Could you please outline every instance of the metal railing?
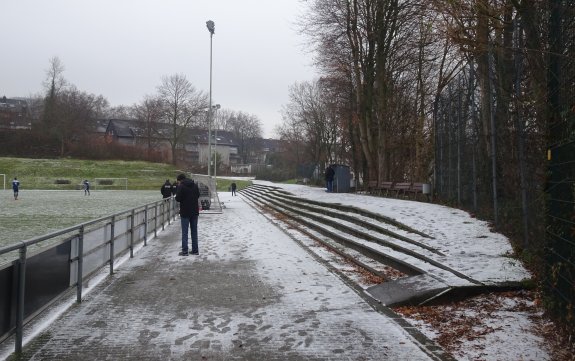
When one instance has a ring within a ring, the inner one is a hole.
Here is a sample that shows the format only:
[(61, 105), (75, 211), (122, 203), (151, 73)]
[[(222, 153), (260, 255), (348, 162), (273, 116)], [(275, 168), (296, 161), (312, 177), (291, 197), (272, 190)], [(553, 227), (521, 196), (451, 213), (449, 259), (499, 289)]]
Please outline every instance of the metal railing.
[(79, 304), (82, 300), (82, 284), (108, 265), (110, 275), (114, 273), (114, 261), (128, 254), (131, 259), (134, 253), (134, 247), (140, 244), (147, 245), (147, 238), (152, 235), (156, 237), (159, 229), (164, 230), (166, 224), (170, 224), (176, 217), (176, 203), (174, 198), (151, 203), (77, 225), (31, 239), (0, 248), (0, 257), (15, 255), (8, 263), (0, 266), (0, 289), (4, 290), (0, 296), (0, 343), (15, 335), (15, 351), (18, 355), (22, 350), (23, 332), (24, 326), (63, 296), (76, 288), (76, 300)]

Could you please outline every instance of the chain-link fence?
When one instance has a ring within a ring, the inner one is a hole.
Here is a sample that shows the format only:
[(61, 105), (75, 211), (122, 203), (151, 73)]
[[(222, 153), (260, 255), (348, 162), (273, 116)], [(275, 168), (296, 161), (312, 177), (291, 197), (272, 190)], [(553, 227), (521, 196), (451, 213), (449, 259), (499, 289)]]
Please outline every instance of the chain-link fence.
[(496, 228), (522, 241), (522, 245), (527, 248), (544, 234), (541, 211), (544, 201), (542, 182), (545, 172), (543, 160), (545, 133), (535, 124), (527, 125), (531, 119), (524, 115), (524, 110), (518, 105), (504, 117), (499, 118), (492, 99), (490, 107), (481, 106), (483, 101), (479, 90), (476, 67), (470, 64), (454, 78), (437, 99), (435, 106), (435, 159), (434, 192), (439, 201), (466, 209), (482, 218), (491, 220)]
[(548, 72), (550, 113), (549, 122), (549, 141), (547, 154), (548, 170), (547, 178), (546, 271), (545, 287), (550, 295), (550, 309), (575, 329), (575, 130), (575, 1), (556, 1), (551, 13), (550, 31), (549, 74)]
[(513, 49), (495, 49), (488, 44), (488, 59), (482, 70), (477, 63), (469, 63), (444, 89), (436, 100), (434, 110), (434, 139), (435, 145), (434, 192), (439, 201), (468, 210), (481, 218), (490, 220), (495, 229), (508, 235), (543, 282), (548, 308), (575, 330), (575, 28), (574, 24), (575, 12), (572, 1), (555, 1), (550, 8), (548, 30), (549, 48), (538, 59), (544, 59), (546, 72), (539, 88), (535, 90), (534, 74), (529, 73), (529, 50), (524, 46), (520, 23), (515, 21)]

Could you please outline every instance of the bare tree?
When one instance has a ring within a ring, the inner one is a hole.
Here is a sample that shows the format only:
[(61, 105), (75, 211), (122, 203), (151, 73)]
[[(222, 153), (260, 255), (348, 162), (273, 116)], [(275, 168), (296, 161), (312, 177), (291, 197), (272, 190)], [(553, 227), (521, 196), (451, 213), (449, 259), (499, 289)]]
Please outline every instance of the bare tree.
[[(335, 72), (341, 78), (340, 82), (347, 82), (353, 88), (347, 93), (356, 99), (346, 103), (355, 107), (352, 114), (345, 116), (349, 125), (355, 127), (358, 131), (362, 157), (367, 169), (367, 178), (371, 180), (380, 180), (388, 175), (392, 162), (394, 149), (405, 147), (403, 139), (396, 139), (397, 130), (414, 129), (415, 116), (400, 115), (395, 112), (400, 109), (407, 110), (405, 106), (397, 107), (409, 99), (413, 107), (415, 100), (408, 91), (399, 91), (409, 83), (404, 80), (410, 77), (414, 80), (415, 47), (409, 45), (413, 36), (417, 35), (415, 18), (417, 1), (381, 0), (317, 0), (312, 2), (310, 15), (303, 22), (303, 30), (312, 40), (318, 51), (318, 62), (331, 76)], [(349, 113), (349, 109), (342, 109), (345, 113)]]
[(284, 162), (286, 164), (298, 165), (306, 163), (313, 163), (312, 159), (305, 155), (310, 153), (305, 151), (308, 145), (304, 136), (303, 126), (288, 115), (288, 110), (284, 107), (282, 114), (282, 123), (276, 127), (275, 131), (283, 142), (285, 143), (286, 147), (290, 151), (283, 154)]
[(83, 141), (84, 137), (87, 133), (89, 125), (102, 114), (104, 110), (108, 105), (107, 101), (102, 95), (98, 96), (80, 91), (73, 86), (71, 86), (60, 92), (58, 96), (56, 106), (58, 110), (58, 118), (52, 129), (60, 141), (60, 156), (66, 155), (67, 146), (71, 144)]
[(62, 89), (67, 85), (67, 82), (63, 75), (65, 69), (64, 65), (58, 57), (54, 57), (49, 60), (49, 67), (46, 71), (46, 78), (44, 82), (44, 87), (49, 95), (54, 96)]
[(138, 119), (144, 122), (145, 126), (143, 141), (144, 141), (149, 156), (159, 142), (158, 136), (160, 132), (158, 124), (163, 115), (162, 100), (155, 96), (148, 95), (138, 104), (134, 105), (133, 109), (133, 113), (136, 117)]
[(58, 140), (61, 156), (65, 155), (69, 145), (77, 142), (81, 142), (87, 132), (90, 122), (103, 114), (108, 105), (107, 101), (102, 95), (98, 96), (80, 91), (75, 87), (68, 84), (63, 75), (64, 69), (64, 65), (58, 57), (52, 57), (49, 62), (49, 67), (46, 71), (46, 78), (44, 82), (46, 93), (44, 100), (43, 122), (42, 123), (43, 131)]
[(240, 111), (241, 112), (232, 112), (226, 123), (226, 130), (232, 132), (239, 143), (239, 153), (243, 163), (258, 162), (254, 158), (261, 147), (260, 141), (262, 134), (261, 121), (257, 116), (248, 114)]
[(111, 107), (107, 109), (106, 108), (104, 115), (106, 118), (117, 119), (129, 119), (136, 115), (134, 113), (134, 108), (130, 106), (120, 105), (118, 106)]
[(187, 79), (184, 75), (180, 74), (169, 76), (162, 77), (162, 83), (158, 88), (158, 96), (162, 103), (163, 107), (162, 121), (171, 125), (170, 134), (164, 134), (171, 146), (172, 156), (172, 163), (176, 164), (176, 152), (178, 147), (182, 145), (185, 130), (192, 127), (197, 126), (197, 114), (208, 106), (208, 96), (203, 92), (197, 90)]
[(47, 132), (51, 132), (53, 126), (58, 120), (57, 98), (61, 90), (65, 87), (67, 83), (63, 75), (65, 69), (63, 64), (58, 57), (54, 57), (49, 60), (49, 66), (46, 72), (46, 78), (43, 83), (45, 90), (44, 107), (44, 111), (42, 119), (43, 121), (43, 129)]
[(329, 83), (320, 79), (313, 82), (307, 82), (297, 83), (289, 87), (290, 102), (286, 105), (283, 111), (283, 119), (292, 125), (286, 126), (286, 130), (296, 128), (302, 132), (302, 136), (308, 146), (307, 151), (314, 164), (322, 165), (333, 162), (335, 155), (335, 146), (341, 138), (340, 121), (336, 105), (337, 101), (329, 90)]

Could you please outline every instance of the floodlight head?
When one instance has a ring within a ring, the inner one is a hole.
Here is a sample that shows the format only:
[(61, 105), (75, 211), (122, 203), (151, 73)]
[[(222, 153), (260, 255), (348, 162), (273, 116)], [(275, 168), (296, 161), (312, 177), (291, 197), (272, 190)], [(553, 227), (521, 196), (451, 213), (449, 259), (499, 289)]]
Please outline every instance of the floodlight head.
[(206, 25), (209, 31), (212, 35), (215, 33), (215, 24), (212, 20), (208, 20), (206, 23)]
[(220, 104), (216, 104), (212, 106), (214, 109), (220, 109), (221, 105), (220, 107)]

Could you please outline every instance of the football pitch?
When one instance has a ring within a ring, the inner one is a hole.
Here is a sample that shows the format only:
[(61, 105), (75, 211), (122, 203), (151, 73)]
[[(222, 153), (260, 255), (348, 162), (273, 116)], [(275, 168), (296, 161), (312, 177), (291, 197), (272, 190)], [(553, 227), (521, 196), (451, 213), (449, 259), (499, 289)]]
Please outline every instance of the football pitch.
[(84, 191), (78, 190), (70, 191), (48, 190), (21, 190), (18, 199), (14, 200), (12, 190), (0, 190), (0, 247), (31, 239), (54, 231), (113, 214), (160, 200), (161, 196), (160, 191), (132, 191), (128, 190), (122, 191), (91, 191), (91, 195), (85, 196)]

